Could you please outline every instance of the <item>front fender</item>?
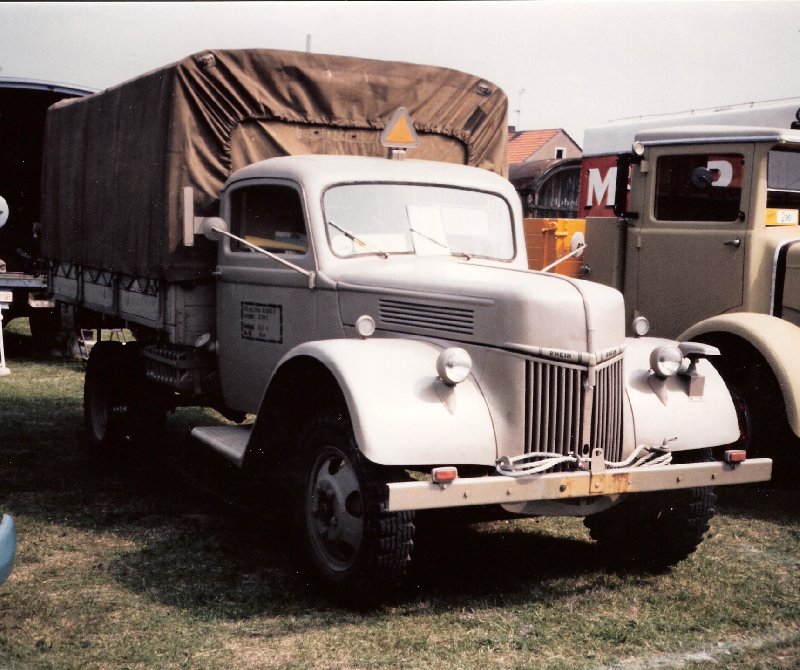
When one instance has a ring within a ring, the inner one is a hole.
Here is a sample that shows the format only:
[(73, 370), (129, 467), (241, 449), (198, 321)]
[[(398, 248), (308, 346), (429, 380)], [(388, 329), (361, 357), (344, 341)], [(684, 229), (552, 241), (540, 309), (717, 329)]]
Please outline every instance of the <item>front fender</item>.
[(770, 315), (755, 313), (734, 313), (713, 317), (696, 324), (683, 333), (679, 339), (683, 340), (716, 333), (726, 333), (734, 335), (747, 342), (763, 356), (774, 374), (783, 395), (788, 423), (795, 435), (800, 436), (800, 357), (797, 353), (800, 349), (800, 328), (791, 323)]
[(311, 357), (326, 367), (335, 378), (345, 398), (359, 448), (370, 461), (385, 465), (414, 465), (465, 464), (494, 465), (497, 452), (495, 434), (485, 399), (473, 376), (454, 387), (448, 387), (436, 375), (436, 360), (443, 348), (424, 341), (396, 339), (343, 340), (313, 341), (300, 345), (285, 355), (281, 365), (298, 356)]
[(624, 367), (627, 393), (633, 418), (636, 445), (667, 446), (673, 451), (706, 448), (732, 443), (739, 437), (738, 420), (731, 397), (722, 378), (710, 362), (704, 359), (698, 361), (697, 370), (705, 379), (705, 388), (701, 398), (690, 398), (687, 389), (687, 379), (680, 375), (666, 379), (666, 403), (662, 402), (650, 384), (650, 354), (657, 346), (675, 344), (673, 341), (656, 338), (628, 339), (625, 350)]

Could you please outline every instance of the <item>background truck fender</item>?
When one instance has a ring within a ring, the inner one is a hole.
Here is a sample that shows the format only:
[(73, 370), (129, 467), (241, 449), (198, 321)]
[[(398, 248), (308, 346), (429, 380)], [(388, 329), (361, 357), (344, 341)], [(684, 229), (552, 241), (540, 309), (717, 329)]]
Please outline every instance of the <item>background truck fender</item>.
[(704, 391), (701, 398), (690, 398), (687, 391), (687, 378), (681, 375), (666, 379), (667, 402), (663, 403), (650, 385), (650, 354), (657, 346), (674, 344), (674, 341), (655, 338), (627, 339), (624, 369), (626, 388), (633, 417), (636, 445), (666, 446), (675, 451), (715, 447), (734, 442), (739, 436), (738, 420), (732, 400), (724, 381), (712, 364), (713, 359), (700, 359), (697, 363), (697, 371), (704, 376)]
[[(497, 452), (494, 429), (484, 396), (472, 376), (453, 388), (447, 387), (436, 375), (436, 360), (443, 348), (426, 342), (402, 339), (372, 339), (368, 340), (329, 340), (304, 343), (291, 350), (281, 361), (267, 388), (251, 444), (266, 444), (276, 422), (285, 426), (279, 430), (286, 434), (303, 427), (285, 427), (286, 421), (277, 416), (274, 407), (276, 403), (284, 405), (283, 415), (291, 415), (295, 424), (308, 421), (315, 412), (324, 411), (326, 404), (339, 410), (343, 401), (350, 416), (359, 448), (369, 460), (383, 465), (494, 464)], [(286, 392), (306, 404), (304, 410), (286, 406)], [(287, 439), (287, 448), (292, 449), (293, 439)]]
[(686, 330), (679, 338), (680, 340), (695, 339), (713, 344), (720, 335), (732, 336), (740, 340), (742, 349), (734, 354), (730, 351), (722, 353), (729, 357), (733, 355), (747, 356), (747, 348), (752, 349), (763, 357), (771, 370), (784, 401), (787, 421), (789, 426), (795, 435), (800, 436), (800, 413), (798, 406), (800, 399), (800, 330), (796, 325), (770, 315), (754, 313), (735, 313), (713, 317), (698, 323)]

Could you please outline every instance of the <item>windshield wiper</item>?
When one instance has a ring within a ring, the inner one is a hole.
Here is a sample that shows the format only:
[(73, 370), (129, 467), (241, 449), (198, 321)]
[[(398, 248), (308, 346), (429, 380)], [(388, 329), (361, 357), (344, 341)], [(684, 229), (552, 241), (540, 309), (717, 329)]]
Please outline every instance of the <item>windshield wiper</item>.
[(388, 258), (388, 252), (373, 248), (367, 243), (356, 236), (351, 232), (345, 229), (332, 221), (328, 220), (327, 223), (339, 231), (356, 244), (384, 258)]
[(409, 230), (414, 233), (435, 244), (445, 249), (452, 255), (463, 258), (467, 260), (471, 260), (471, 256), (468, 254), (462, 251), (452, 249), (449, 245), (422, 232), (410, 225)]

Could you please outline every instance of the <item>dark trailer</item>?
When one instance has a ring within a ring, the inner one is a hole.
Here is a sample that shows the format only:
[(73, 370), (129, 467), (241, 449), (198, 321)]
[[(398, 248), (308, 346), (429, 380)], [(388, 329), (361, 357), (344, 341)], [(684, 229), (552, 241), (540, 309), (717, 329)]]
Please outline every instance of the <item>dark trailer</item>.
[(4, 326), (16, 317), (31, 316), (32, 330), (47, 322), (50, 316), (49, 303), (37, 299), (36, 291), (45, 288), (46, 278), (41, 271), (38, 223), (40, 218), (42, 151), (46, 111), (52, 104), (65, 99), (85, 96), (93, 91), (73, 86), (34, 80), (0, 77), (0, 291), (5, 299), (12, 297), (10, 307), (2, 313)]
[(568, 159), (548, 159), (514, 164), (509, 167), (509, 179), (519, 194), (523, 207), (523, 213), (526, 218), (576, 218), (578, 211), (578, 199), (580, 182), (581, 158), (570, 158)]

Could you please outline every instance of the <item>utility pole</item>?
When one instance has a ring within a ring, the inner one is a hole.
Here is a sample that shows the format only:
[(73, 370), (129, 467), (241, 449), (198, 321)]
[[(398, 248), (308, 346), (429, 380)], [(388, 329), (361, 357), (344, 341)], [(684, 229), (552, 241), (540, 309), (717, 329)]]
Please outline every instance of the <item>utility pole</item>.
[(524, 87), (518, 91), (518, 107), (515, 111), (517, 115), (517, 120), (516, 129), (521, 131), (521, 110), (522, 106), (521, 103), (522, 97), (525, 91)]
[(306, 50), (305, 48), (306, 53), (310, 53), (311, 51), (311, 39), (312, 35), (307, 33), (306, 38)]

